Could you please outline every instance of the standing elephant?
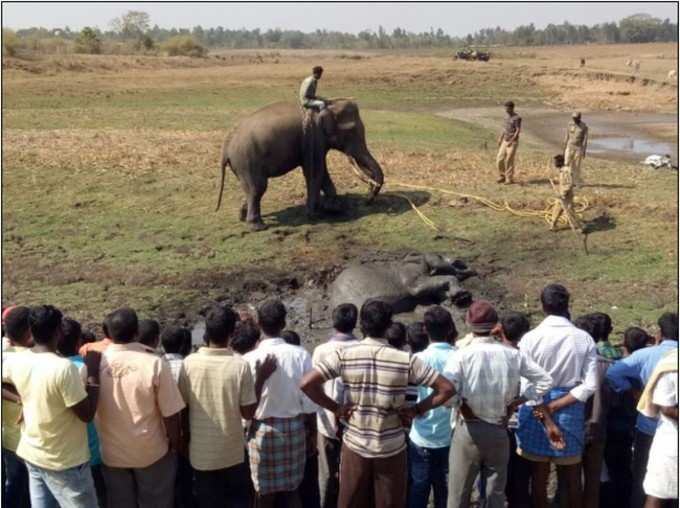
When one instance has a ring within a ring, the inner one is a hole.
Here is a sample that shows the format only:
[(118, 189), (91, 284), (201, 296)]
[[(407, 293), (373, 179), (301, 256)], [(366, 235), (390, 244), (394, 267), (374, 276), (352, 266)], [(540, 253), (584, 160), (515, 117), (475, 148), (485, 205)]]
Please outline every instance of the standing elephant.
[(304, 152), (309, 149), (303, 139), (302, 112), (299, 106), (292, 103), (277, 103), (264, 107), (243, 120), (223, 145), (221, 165), (221, 182), (217, 210), (220, 206), (224, 185), (225, 169), (228, 165), (240, 182), (246, 197), (240, 211), (240, 220), (245, 220), (257, 230), (265, 228), (261, 215), (261, 200), (267, 188), (269, 178), (279, 177), (302, 165), (306, 184), (307, 195), (306, 208), (308, 216), (313, 217), (321, 210), (321, 190), (326, 198), (335, 198), (336, 190), (326, 167), (326, 153), (333, 148), (348, 155), (371, 181), (370, 199), (374, 198), (379, 192), (384, 180), (382, 169), (367, 148), (364, 127), (357, 104), (349, 100), (340, 99), (329, 102), (325, 112), (316, 116), (316, 125), (313, 148), (314, 156)]

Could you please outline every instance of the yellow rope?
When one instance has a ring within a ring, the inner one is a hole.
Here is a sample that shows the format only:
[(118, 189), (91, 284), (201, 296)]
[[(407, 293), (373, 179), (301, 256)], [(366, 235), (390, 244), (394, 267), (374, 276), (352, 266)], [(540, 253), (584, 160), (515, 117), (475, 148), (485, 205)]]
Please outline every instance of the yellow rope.
[[(529, 209), (515, 209), (511, 207), (507, 200), (502, 203), (496, 202), (484, 197), (465, 193), (461, 193), (444, 189), (421, 185), (408, 184), (403, 182), (395, 181), (391, 185), (419, 190), (424, 190), (446, 194), (453, 195), (464, 198), (474, 200), (498, 212), (508, 212), (516, 216), (523, 217), (536, 217), (543, 218), (547, 224), (551, 224), (552, 214), (552, 210), (559, 199), (553, 198), (547, 199), (545, 208), (541, 210)], [(425, 224), (436, 231), (440, 231), (439, 227), (421, 211), (409, 197), (404, 194), (397, 193), (394, 194), (407, 200), (412, 208)], [(584, 197), (576, 197), (574, 211), (580, 219), (584, 211), (590, 207), (589, 201)], [(373, 180), (359, 171), (354, 161), (350, 158), (349, 160), (352, 168), (356, 175), (363, 181), (371, 185), (378, 186), (378, 183)], [(568, 224), (567, 217), (563, 214), (559, 219), (559, 223), (564, 225)]]

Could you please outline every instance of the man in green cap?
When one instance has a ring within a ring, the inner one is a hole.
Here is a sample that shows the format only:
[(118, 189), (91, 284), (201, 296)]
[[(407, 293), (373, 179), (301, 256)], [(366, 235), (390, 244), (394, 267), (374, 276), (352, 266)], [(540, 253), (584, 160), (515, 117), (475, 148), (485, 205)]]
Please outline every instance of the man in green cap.
[(574, 112), (572, 115), (572, 121), (569, 123), (564, 143), (564, 153), (565, 163), (571, 168), (573, 183), (575, 187), (581, 187), (582, 183), (580, 171), (581, 161), (586, 156), (586, 152), (588, 139), (588, 128), (586, 124), (581, 121), (581, 112)]

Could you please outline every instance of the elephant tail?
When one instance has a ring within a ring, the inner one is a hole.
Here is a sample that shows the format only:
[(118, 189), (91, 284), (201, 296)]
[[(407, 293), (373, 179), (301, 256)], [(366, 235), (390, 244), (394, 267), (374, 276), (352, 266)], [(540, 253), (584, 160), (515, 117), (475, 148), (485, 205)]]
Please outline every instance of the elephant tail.
[(221, 165), (221, 180), (220, 187), (217, 204), (215, 211), (216, 212), (218, 211), (221, 205), (222, 198), (224, 186), (225, 176), (225, 171), (227, 166), (230, 165), (230, 162), (227, 151), (228, 139), (224, 144), (222, 152)]

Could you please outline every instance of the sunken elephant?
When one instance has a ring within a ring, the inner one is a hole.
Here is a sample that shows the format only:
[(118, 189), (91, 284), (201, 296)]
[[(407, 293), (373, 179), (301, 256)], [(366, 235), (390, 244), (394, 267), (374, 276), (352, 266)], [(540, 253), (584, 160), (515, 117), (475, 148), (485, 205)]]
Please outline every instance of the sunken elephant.
[(471, 294), (460, 287), (459, 283), (476, 273), (468, 268), (463, 262), (435, 254), (409, 254), (399, 261), (380, 263), (369, 263), (350, 266), (342, 271), (333, 283), (331, 289), (331, 302), (334, 307), (343, 303), (352, 303), (360, 308), (367, 299), (378, 299), (391, 304), (395, 313), (410, 312), (418, 305), (424, 305), (438, 303), (448, 299), (457, 306), (467, 306), (471, 301)]
[(321, 193), (332, 202), (336, 196), (336, 189), (326, 167), (326, 154), (332, 148), (346, 154), (368, 179), (371, 187), (369, 195), (370, 199), (377, 195), (384, 181), (382, 169), (367, 148), (364, 125), (360, 117), (358, 106), (350, 100), (339, 99), (330, 101), (325, 111), (313, 117), (313, 141), (303, 133), (303, 113), (299, 106), (293, 103), (277, 103), (264, 107), (243, 120), (223, 144), (221, 167), (222, 174), (217, 209), (220, 205), (224, 184), (225, 168), (229, 166), (241, 184), (246, 197), (240, 211), (240, 219), (245, 220), (256, 229), (265, 228), (261, 216), (261, 200), (267, 188), (269, 179), (281, 176), (298, 167), (303, 169), (307, 190), (306, 206), (307, 214), (312, 217), (322, 210)]

